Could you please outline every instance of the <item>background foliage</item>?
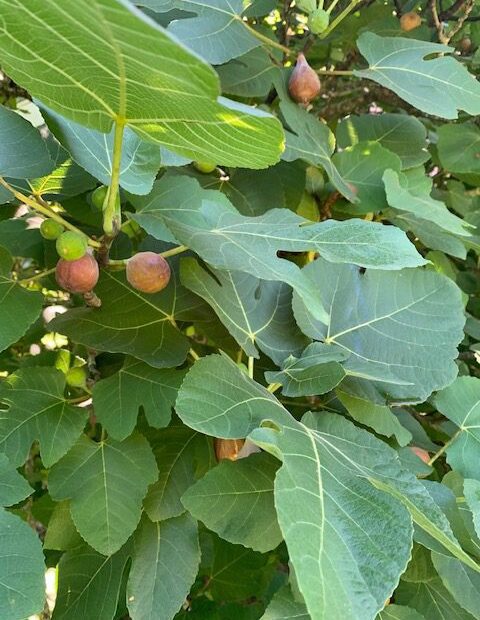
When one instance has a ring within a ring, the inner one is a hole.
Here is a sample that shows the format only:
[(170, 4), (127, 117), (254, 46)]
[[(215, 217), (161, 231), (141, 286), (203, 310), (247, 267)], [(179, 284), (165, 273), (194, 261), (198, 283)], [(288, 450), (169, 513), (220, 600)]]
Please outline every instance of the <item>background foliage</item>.
[[(480, 618), (480, 278), (480, 126), (480, 6), (471, 1), (316, 0), (144, 0), (136, 5), (125, 0), (0, 0), (0, 496), (0, 613), (2, 620), (37, 618), (60, 620), (289, 620), (443, 620)], [(46, 217), (85, 236), (102, 269), (95, 295), (68, 294), (55, 282), (56, 246), (38, 230)], [(173, 272), (165, 290), (149, 295), (132, 287), (123, 270), (128, 257), (145, 250), (163, 254)], [(321, 96), (303, 106), (292, 99), (288, 82), (300, 51), (321, 78)], [(92, 193), (100, 185), (110, 186), (101, 212)], [(87, 380), (74, 383), (72, 368)]]

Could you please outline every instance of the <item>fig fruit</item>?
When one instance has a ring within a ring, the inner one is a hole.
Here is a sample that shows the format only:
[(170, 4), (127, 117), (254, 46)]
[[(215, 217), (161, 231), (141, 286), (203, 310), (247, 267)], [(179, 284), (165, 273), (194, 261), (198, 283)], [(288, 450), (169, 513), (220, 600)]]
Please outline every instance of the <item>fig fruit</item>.
[(85, 367), (72, 367), (67, 371), (66, 376), (66, 382), (68, 386), (76, 388), (80, 388), (86, 386), (87, 373)]
[(324, 32), (328, 27), (329, 23), (329, 15), (326, 10), (321, 9), (317, 9), (312, 11), (308, 19), (308, 26), (310, 30), (313, 34), (320, 34)]
[(159, 254), (147, 251), (138, 253), (133, 256), (127, 261), (126, 268), (126, 277), (131, 286), (137, 290), (146, 293), (155, 293), (164, 289), (169, 283), (171, 272), (168, 262)]
[(55, 240), (64, 232), (64, 228), (61, 224), (54, 220), (50, 218), (43, 220), (40, 226), (40, 232), (43, 237), (48, 240)]
[(408, 32), (415, 29), (421, 25), (421, 18), (419, 14), (415, 12), (411, 11), (404, 14), (400, 17), (400, 26), (403, 31)]
[(57, 252), (61, 258), (70, 261), (74, 261), (83, 257), (87, 251), (88, 247), (88, 244), (86, 236), (73, 231), (65, 231), (57, 238), (56, 245)]
[[(92, 193), (90, 197), (93, 208), (97, 211), (103, 211), (104, 206), (107, 196), (109, 188), (104, 185), (95, 189)], [(117, 209), (121, 208), (120, 207), (120, 197), (117, 192), (116, 201)]]
[(325, 184), (324, 177), (320, 169), (315, 166), (309, 166), (306, 170), (306, 186), (305, 188), (308, 193), (312, 195), (319, 195), (323, 191)]
[(204, 161), (197, 161), (193, 162), (194, 167), (200, 172), (206, 174), (213, 173), (216, 169), (216, 164), (212, 162)]
[(236, 460), (245, 442), (245, 439), (228, 439), (214, 438), (214, 446), (217, 462), (225, 459)]
[(99, 275), (99, 270), (97, 261), (87, 252), (82, 258), (73, 261), (61, 259), (58, 262), (56, 268), (56, 279), (58, 284), (64, 289), (72, 293), (76, 293), (81, 294), (90, 292), (94, 288), (97, 283)]
[(299, 53), (296, 65), (290, 77), (289, 84), (289, 93), (294, 100), (305, 105), (315, 98), (319, 94), (321, 87), (319, 78), (315, 71), (309, 65), (303, 53)]

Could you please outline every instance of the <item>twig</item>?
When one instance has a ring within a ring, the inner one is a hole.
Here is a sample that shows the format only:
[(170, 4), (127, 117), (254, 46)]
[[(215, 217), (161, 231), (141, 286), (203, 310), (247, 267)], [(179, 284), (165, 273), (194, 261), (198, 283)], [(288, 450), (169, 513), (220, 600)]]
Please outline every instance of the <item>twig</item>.
[(438, 14), (436, 0), (429, 0), (429, 4), (433, 22), (437, 32), (439, 41), (444, 44), (448, 43), (448, 40), (445, 34), (443, 24), (440, 19)]
[(475, 0), (466, 0), (465, 5), (464, 11), (463, 15), (459, 16), (457, 23), (453, 26), (446, 36), (446, 43), (449, 43), (452, 38), (459, 32), (468, 18), (474, 7)]

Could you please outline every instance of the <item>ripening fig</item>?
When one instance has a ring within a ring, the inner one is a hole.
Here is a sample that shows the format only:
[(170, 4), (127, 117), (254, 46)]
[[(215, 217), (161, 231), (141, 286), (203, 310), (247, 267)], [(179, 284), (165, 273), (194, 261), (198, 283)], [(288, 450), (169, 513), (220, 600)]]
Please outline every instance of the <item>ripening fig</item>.
[(315, 98), (319, 94), (321, 87), (319, 78), (316, 72), (309, 65), (303, 53), (299, 53), (296, 65), (290, 77), (289, 84), (289, 93), (294, 100), (305, 105)]
[(71, 367), (67, 372), (65, 378), (68, 386), (76, 388), (80, 388), (86, 386), (87, 373), (85, 367)]
[(56, 245), (57, 252), (61, 258), (71, 262), (79, 259), (84, 256), (88, 248), (88, 243), (85, 235), (72, 231), (65, 231), (57, 238)]
[(459, 41), (458, 45), (459, 49), (464, 53), (468, 53), (471, 49), (472, 47), (472, 42), (470, 38), (468, 37), (464, 37)]
[(70, 261), (62, 259), (59, 260), (56, 267), (56, 279), (58, 284), (64, 289), (72, 293), (84, 294), (92, 291), (97, 283), (99, 275), (99, 271), (98, 264), (94, 257), (87, 253), (78, 260)]
[(400, 19), (400, 26), (403, 31), (408, 32), (415, 29), (421, 25), (421, 18), (419, 14), (412, 11), (413, 12), (408, 12), (402, 15)]
[(216, 169), (216, 164), (212, 162), (204, 161), (197, 161), (193, 162), (194, 167), (200, 172), (206, 174), (213, 173)]
[(147, 251), (138, 253), (131, 257), (126, 264), (126, 278), (133, 288), (145, 293), (155, 293), (164, 289), (169, 283), (171, 272), (168, 262), (159, 254)]
[(214, 438), (214, 446), (217, 462), (225, 459), (236, 460), (245, 442), (245, 439), (228, 439)]
[(44, 220), (43, 220), (40, 226), (40, 232), (43, 237), (48, 240), (56, 240), (64, 231), (64, 227), (59, 223), (53, 219), (49, 218)]
[(326, 10), (320, 9), (316, 9), (309, 15), (308, 22), (308, 26), (310, 30), (313, 34), (320, 34), (324, 32), (328, 28), (329, 22), (329, 15)]
[(421, 448), (416, 446), (411, 446), (410, 449), (413, 453), (425, 463), (428, 464), (430, 459), (429, 453), (425, 450)]

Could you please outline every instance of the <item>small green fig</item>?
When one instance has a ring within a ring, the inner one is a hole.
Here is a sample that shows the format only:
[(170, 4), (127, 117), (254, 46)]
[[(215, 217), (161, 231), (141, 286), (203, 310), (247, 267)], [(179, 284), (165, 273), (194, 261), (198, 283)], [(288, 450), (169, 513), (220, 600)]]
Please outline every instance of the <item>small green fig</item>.
[(65, 231), (57, 238), (56, 245), (57, 252), (61, 258), (70, 261), (74, 261), (83, 257), (87, 251), (88, 247), (87, 239), (85, 235), (72, 231)]
[(53, 219), (49, 218), (44, 220), (43, 220), (40, 226), (40, 232), (43, 237), (48, 240), (56, 240), (64, 231), (64, 227), (59, 223)]
[(131, 286), (137, 290), (146, 293), (155, 293), (164, 289), (169, 283), (171, 272), (168, 262), (159, 254), (152, 252), (140, 252), (131, 257), (126, 264), (126, 277)]
[[(95, 189), (90, 196), (90, 200), (95, 211), (102, 211), (105, 205), (105, 201), (107, 197), (108, 193), (108, 186), (102, 185)], [(116, 204), (118, 209), (120, 208), (120, 197), (117, 192), (116, 200)]]
[(72, 293), (84, 294), (92, 291), (98, 282), (99, 274), (99, 269), (98, 264), (94, 257), (87, 253), (82, 257), (73, 261), (61, 259), (58, 262), (56, 268), (56, 278), (57, 282), (63, 289)]
[(84, 366), (80, 367), (73, 367), (68, 370), (65, 377), (68, 386), (76, 388), (80, 388), (86, 386), (87, 373), (85, 367)]
[(329, 22), (329, 13), (322, 9), (315, 9), (309, 16), (308, 20), (308, 24), (310, 31), (314, 34), (320, 34), (324, 32), (328, 28)]
[(213, 173), (216, 169), (216, 164), (212, 162), (204, 161), (197, 161), (193, 162), (194, 167), (200, 172), (206, 174)]
[(296, 65), (290, 77), (289, 84), (289, 93), (294, 100), (305, 105), (306, 105), (320, 93), (321, 86), (319, 78), (316, 72), (309, 65), (303, 53), (299, 53)]

